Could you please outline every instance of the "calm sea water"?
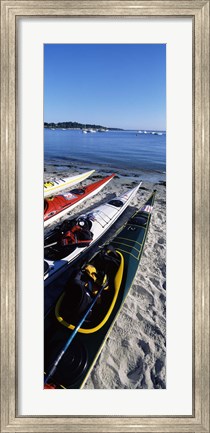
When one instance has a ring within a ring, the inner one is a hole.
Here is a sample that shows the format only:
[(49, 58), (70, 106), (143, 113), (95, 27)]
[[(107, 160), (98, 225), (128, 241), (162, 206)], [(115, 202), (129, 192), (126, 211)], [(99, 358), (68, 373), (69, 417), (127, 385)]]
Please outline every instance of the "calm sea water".
[(56, 160), (63, 160), (71, 162), (76, 162), (87, 163), (91, 166), (96, 164), (106, 166), (112, 169), (120, 169), (132, 171), (132, 170), (139, 171), (143, 170), (162, 173), (166, 172), (166, 135), (139, 134), (137, 131), (114, 131), (90, 133), (85, 134), (80, 130), (54, 130), (44, 129), (44, 156), (46, 164)]

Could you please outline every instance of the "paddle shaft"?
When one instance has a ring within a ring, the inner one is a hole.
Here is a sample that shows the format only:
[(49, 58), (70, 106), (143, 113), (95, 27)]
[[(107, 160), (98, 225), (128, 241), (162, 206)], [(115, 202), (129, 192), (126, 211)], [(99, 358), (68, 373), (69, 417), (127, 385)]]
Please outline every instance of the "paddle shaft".
[(80, 328), (84, 322), (86, 318), (92, 309), (105, 287), (107, 287), (107, 284), (104, 284), (101, 288), (98, 293), (95, 297), (92, 303), (89, 307), (80, 321), (73, 331), (71, 335), (67, 341), (63, 348), (56, 359), (51, 369), (45, 379), (44, 384), (46, 384), (51, 376), (53, 375), (56, 370), (58, 365), (64, 354), (65, 354), (73, 340), (77, 333)]
[(44, 246), (44, 249), (58, 244), (57, 240), (56, 242), (54, 242), (50, 244)]

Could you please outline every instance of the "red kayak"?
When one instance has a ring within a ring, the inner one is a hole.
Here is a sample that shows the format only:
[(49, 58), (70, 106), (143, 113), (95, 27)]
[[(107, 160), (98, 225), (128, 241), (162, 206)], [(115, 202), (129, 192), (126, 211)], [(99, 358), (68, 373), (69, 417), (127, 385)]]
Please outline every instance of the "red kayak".
[(62, 195), (58, 195), (50, 198), (46, 198), (44, 201), (44, 227), (45, 227), (64, 215), (71, 209), (72, 209), (82, 202), (87, 198), (93, 197), (97, 193), (110, 182), (110, 180), (116, 175), (114, 174), (101, 180), (88, 185), (84, 187), (76, 188)]

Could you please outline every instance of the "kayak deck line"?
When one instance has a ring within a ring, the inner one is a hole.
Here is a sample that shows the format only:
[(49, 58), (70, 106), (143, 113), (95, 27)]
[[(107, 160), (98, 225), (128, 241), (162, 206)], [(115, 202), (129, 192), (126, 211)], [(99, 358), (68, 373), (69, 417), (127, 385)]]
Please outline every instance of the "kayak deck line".
[[(146, 226), (138, 225), (140, 224), (135, 224), (129, 221), (129, 226), (131, 226), (139, 228), (146, 230), (147, 226), (147, 223)], [(120, 227), (116, 230), (115, 237), (122, 238), (123, 240), (123, 238), (118, 236), (118, 232), (119, 233), (123, 231), (123, 227)], [(139, 210), (134, 213), (134, 214), (131, 218), (131, 219), (135, 217), (140, 211)], [(148, 215), (148, 213), (144, 211), (141, 211), (142, 214), (146, 216)], [(95, 221), (99, 223), (102, 227), (104, 227), (106, 226), (102, 226), (100, 222), (98, 221), (97, 220), (95, 216)], [(106, 204), (113, 208), (114, 206), (108, 203)], [(124, 226), (128, 226), (128, 223), (125, 223)], [(130, 239), (125, 239), (128, 240), (130, 241)], [(136, 243), (140, 243), (138, 242), (136, 241)], [(111, 239), (110, 242), (112, 242)], [(141, 243), (140, 245), (142, 245)]]
[[(116, 212), (114, 213), (112, 218), (111, 219), (107, 213), (102, 210), (101, 210), (98, 212), (94, 214), (94, 221), (96, 221), (103, 229), (113, 218), (114, 217), (118, 214), (118, 208), (117, 210), (114, 206), (110, 206), (109, 203), (106, 203), (107, 207), (111, 207), (113, 210), (113, 208), (116, 209)], [(102, 219), (101, 220), (105, 223), (104, 224), (103, 226), (102, 224), (98, 219), (98, 217)], [(106, 216), (107, 220), (105, 218)]]
[[(120, 244), (129, 248), (134, 252), (136, 252), (132, 250), (136, 250), (138, 253), (137, 258), (131, 251), (127, 251), (120, 247), (118, 241), (114, 239), (111, 243), (117, 244), (116, 248), (120, 251), (129, 255), (136, 259), (138, 261), (139, 261), (144, 247), (146, 236), (148, 231), (148, 227), (150, 222), (150, 217), (148, 217), (148, 212), (143, 211), (139, 210), (141, 211), (137, 211), (131, 219), (129, 223), (127, 225), (127, 230), (129, 230), (129, 227), (134, 227), (145, 231), (143, 236), (142, 243), (138, 242), (135, 240), (130, 239), (129, 241), (132, 242), (133, 240), (133, 245), (126, 245), (125, 243), (121, 242), (120, 243)], [(145, 226), (140, 225), (136, 224), (132, 224), (132, 219), (136, 217), (139, 214), (141, 214), (147, 218), (147, 221)], [(135, 247), (134, 246), (137, 242), (141, 247), (139, 250)], [(123, 237), (117, 236), (117, 240)], [(124, 228), (122, 231), (123, 232)]]
[[(44, 193), (47, 197), (48, 193), (50, 194), (59, 189), (64, 189), (72, 184), (74, 185), (75, 184), (80, 182), (84, 180), (96, 171), (94, 170), (92, 170), (79, 175), (72, 176), (70, 180), (68, 181), (64, 179), (60, 178), (57, 180), (53, 180), (46, 182), (44, 182)], [(54, 185), (55, 182), (58, 185)]]
[[(118, 240), (119, 239), (125, 240), (129, 242), (133, 242), (135, 241), (128, 238), (118, 236)], [(135, 243), (136, 243), (140, 245), (140, 246), (143, 244), (137, 241), (136, 240)]]
[[(84, 177), (84, 175), (79, 175), (73, 179), (69, 181), (65, 181), (64, 179), (59, 179), (63, 182), (65, 182), (64, 184), (65, 186), (70, 185), (72, 184), (70, 183), (76, 182), (78, 180), (82, 181), (83, 180), (85, 179), (83, 178), (87, 178), (87, 173)], [(61, 187), (61, 184), (58, 184), (57, 180), (56, 183), (59, 185), (53, 186), (54, 187), (50, 188), (50, 191), (53, 191), (58, 188)], [(88, 173), (92, 174), (95, 170), (91, 171)], [(55, 181), (53, 180), (52, 182), (54, 183)], [(46, 186), (45, 188), (47, 188)]]
[[(105, 217), (106, 218), (107, 218), (109, 222), (111, 219), (104, 211), (100, 211), (101, 215), (101, 219), (103, 214)], [(103, 220), (107, 223), (106, 219), (105, 219)]]
[(129, 226), (134, 227), (145, 229), (146, 227), (141, 225), (135, 224), (131, 224), (133, 223), (129, 224)]
[[(102, 224), (96, 216), (95, 218), (95, 222), (96, 222), (103, 228), (107, 225), (108, 221), (105, 220), (102, 216), (103, 215), (99, 215), (100, 219), (101, 217), (102, 222)], [(103, 224), (104, 222), (104, 226)]]
[(136, 257), (135, 255), (130, 252), (118, 247), (118, 250), (121, 252), (128, 254), (134, 258), (138, 261), (139, 261), (139, 256)]
[[(144, 245), (144, 239), (141, 245), (140, 243), (141, 247), (139, 250), (135, 247), (131, 245), (127, 245), (121, 242), (120, 244), (129, 248), (132, 250), (135, 250), (137, 251), (137, 256), (136, 256), (129, 251), (123, 249), (118, 246), (116, 246), (117, 249), (132, 256), (137, 260), (139, 261)], [(119, 243), (117, 241), (113, 241), (111, 242), (117, 245), (119, 245)], [(136, 251), (132, 251), (134, 252)]]
[[(135, 243), (134, 241), (132, 246), (132, 244), (130, 245), (123, 242), (121, 242), (121, 245), (125, 246), (129, 248), (131, 248), (135, 250), (139, 253), (139, 251), (142, 249), (140, 247), (140, 250), (138, 248), (134, 246), (135, 244)], [(117, 243), (119, 242), (112, 241), (112, 243)], [(142, 247), (142, 244), (139, 244), (139, 246)]]

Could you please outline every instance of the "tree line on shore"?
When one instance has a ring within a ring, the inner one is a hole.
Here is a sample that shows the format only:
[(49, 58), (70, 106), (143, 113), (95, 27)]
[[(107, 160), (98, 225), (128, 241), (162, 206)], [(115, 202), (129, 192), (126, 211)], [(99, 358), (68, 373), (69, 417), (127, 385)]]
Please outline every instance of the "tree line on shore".
[(52, 122), (48, 123), (49, 122), (44, 122), (44, 128), (55, 129), (86, 129), (105, 130), (121, 130), (118, 128), (111, 128), (100, 125), (90, 124), (84, 124), (77, 122), (67, 121), (69, 122), (60, 122), (56, 123)]

